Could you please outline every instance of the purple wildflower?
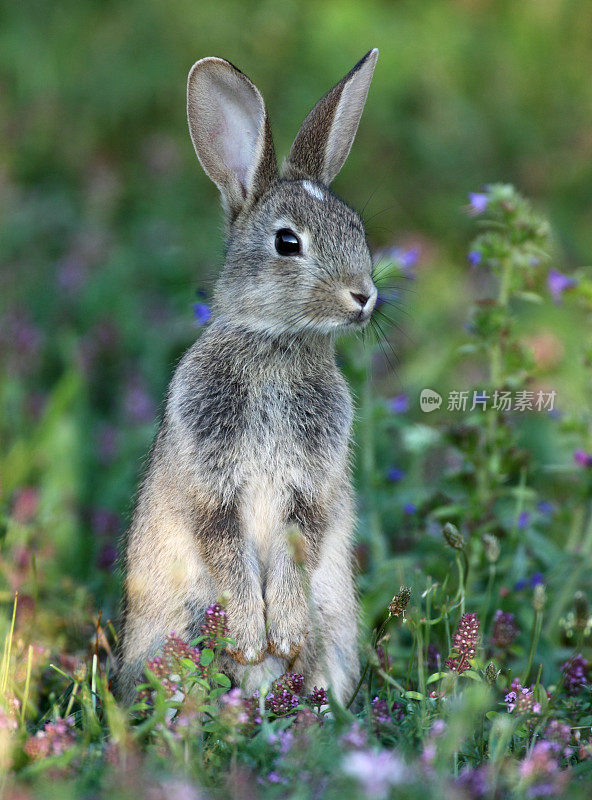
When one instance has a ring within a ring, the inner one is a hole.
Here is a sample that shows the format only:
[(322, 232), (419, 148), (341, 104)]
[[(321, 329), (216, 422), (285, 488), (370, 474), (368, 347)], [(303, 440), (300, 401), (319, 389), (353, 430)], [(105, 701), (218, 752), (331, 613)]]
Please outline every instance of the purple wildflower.
[(578, 281), (574, 278), (566, 275), (554, 269), (550, 269), (547, 278), (547, 285), (555, 303), (557, 304), (561, 303), (563, 292), (577, 286)]
[(553, 503), (545, 500), (540, 500), (537, 506), (538, 511), (542, 514), (548, 516), (554, 514), (555, 507)]
[(526, 797), (533, 798), (558, 797), (563, 796), (563, 789), (568, 778), (567, 773), (560, 770), (557, 760), (553, 753), (553, 747), (549, 741), (539, 741), (534, 747), (531, 754), (527, 756), (521, 764), (519, 770), (522, 784), (526, 787)]
[(194, 303), (193, 306), (193, 313), (197, 326), (202, 326), (206, 324), (210, 320), (211, 316), (211, 309), (207, 304), (203, 303)]
[(581, 466), (588, 467), (592, 467), (592, 454), (589, 453), (582, 449), (577, 449), (573, 455), (575, 462)]
[(545, 731), (544, 739), (550, 743), (553, 750), (557, 755), (561, 755), (567, 758), (572, 754), (573, 749), (570, 745), (572, 737), (572, 733), (570, 725), (559, 720), (553, 719), (549, 723)]
[(455, 780), (455, 785), (462, 790), (464, 796), (473, 800), (486, 800), (491, 797), (491, 789), (488, 765), (484, 764), (474, 769), (466, 766)]
[(510, 692), (507, 693), (504, 699), (506, 703), (508, 713), (516, 712), (516, 714), (539, 715), (542, 709), (540, 703), (537, 702), (534, 694), (531, 688), (523, 687), (517, 679), (512, 682)]
[(386, 290), (386, 289), (379, 292), (377, 297), (376, 304), (376, 308), (380, 308), (382, 305), (391, 303), (396, 301), (400, 297), (400, 293), (395, 290)]
[(519, 530), (523, 530), (527, 528), (529, 524), (531, 516), (530, 512), (526, 511), (522, 511), (519, 515), (517, 522), (517, 526)]
[(530, 583), (531, 587), (534, 587), (540, 584), (544, 584), (544, 578), (543, 574), (539, 572), (534, 572), (530, 579)]
[(66, 256), (59, 262), (57, 271), (56, 280), (59, 289), (63, 290), (66, 295), (75, 296), (80, 292), (87, 280), (88, 265), (86, 259), (78, 252), (75, 251)]
[(376, 725), (385, 724), (390, 722), (391, 718), (388, 706), (387, 701), (376, 696), (372, 701), (372, 718)]
[(482, 256), (481, 252), (476, 250), (471, 250), (468, 255), (468, 260), (471, 266), (478, 266), (482, 260)]
[(477, 193), (473, 192), (469, 194), (469, 203), (468, 212), (472, 215), (478, 215), (483, 213), (487, 208), (489, 201), (488, 195), (484, 193)]
[(494, 616), (492, 635), (491, 640), (494, 646), (504, 650), (510, 648), (519, 634), (519, 629), (516, 623), (514, 614), (510, 612), (504, 612), (501, 610), (497, 610)]
[(515, 583), (514, 587), (514, 591), (521, 591), (525, 589), (528, 584), (527, 580), (525, 579), (520, 579)]
[(385, 750), (377, 751), (370, 751), (357, 750), (346, 753), (342, 765), (344, 773), (356, 779), (362, 787), (365, 797), (371, 800), (383, 800), (389, 793), (390, 788), (403, 782), (406, 778), (407, 771), (403, 762), (394, 752)]
[(420, 248), (416, 246), (408, 249), (400, 251), (397, 258), (403, 270), (407, 270), (413, 268), (418, 262), (420, 255)]
[(111, 425), (105, 424), (99, 428), (96, 435), (97, 443), (97, 457), (99, 462), (103, 465), (107, 465), (113, 462), (118, 452), (119, 446), (119, 431)]
[(440, 671), (441, 667), (441, 656), (440, 652), (436, 646), (432, 642), (428, 646), (426, 656), (426, 661), (428, 670), (432, 673)]
[[(157, 679), (165, 690), (165, 694), (170, 697), (175, 694), (179, 687), (177, 681), (181, 662), (185, 659), (189, 659), (205, 675), (205, 668), (200, 667), (200, 653), (199, 649), (191, 646), (173, 631), (166, 638), (161, 654), (157, 655), (146, 664), (147, 668)], [(143, 692), (142, 694), (146, 699), (150, 696)]]
[(367, 733), (357, 720), (352, 723), (350, 730), (341, 737), (341, 742), (345, 745), (354, 749), (360, 749), (365, 747), (367, 743)]
[(588, 685), (587, 672), (589, 667), (589, 663), (581, 654), (577, 654), (572, 658), (565, 662), (561, 667), (564, 678), (564, 685), (568, 694), (578, 694), (582, 688)]
[(479, 641), (479, 629), (480, 623), (477, 614), (473, 613), (465, 613), (462, 617), (455, 633), (452, 638), (452, 649), (457, 657), (449, 657), (446, 662), (446, 666), (453, 671), (461, 674), (470, 669), (470, 660), (474, 658), (476, 653), (476, 648)]
[(393, 413), (402, 413), (406, 412), (409, 408), (409, 399), (405, 392), (397, 395), (388, 401), (388, 405), (390, 409)]
[(280, 685), (268, 693), (265, 700), (265, 708), (276, 716), (286, 716), (292, 714), (299, 704), (300, 700), (298, 696), (293, 694), (290, 690)]
[(242, 691), (239, 687), (235, 687), (221, 697), (220, 700), (224, 721), (232, 727), (236, 727), (240, 725), (246, 725), (249, 721), (249, 715), (246, 708)]
[(297, 706), (300, 704), (300, 694), (302, 693), (304, 685), (304, 679), (303, 675), (296, 673), (285, 673), (272, 684), (271, 689), (265, 699), (265, 707), (272, 713), (277, 716), (281, 716), (292, 715)]
[(407, 515), (412, 515), (416, 513), (418, 509), (417, 505), (413, 503), (405, 503), (403, 507), (403, 513)]
[(210, 605), (205, 612), (205, 619), (201, 626), (201, 635), (205, 637), (203, 644), (207, 648), (214, 648), (218, 646), (218, 640), (228, 636), (227, 615), (225, 609), (217, 602)]
[(47, 757), (61, 755), (71, 748), (75, 744), (76, 736), (74, 725), (74, 721), (72, 717), (65, 718), (58, 718), (53, 722), (49, 722), (44, 725), (44, 728), (28, 739), (24, 748), (28, 756), (33, 759), (43, 759)]
[(147, 390), (143, 380), (138, 376), (134, 376), (130, 381), (127, 387), (124, 398), (124, 403), (125, 413), (132, 423), (137, 424), (147, 423), (152, 421), (155, 415), (155, 405)]
[(92, 511), (91, 518), (91, 526), (94, 534), (102, 537), (106, 536), (111, 537), (115, 535), (118, 531), (120, 522), (119, 515), (107, 508), (103, 507), (97, 507)]
[(116, 546), (111, 543), (105, 543), (100, 549), (97, 555), (96, 561), (98, 569), (108, 571), (112, 568), (116, 561), (118, 556), (118, 552)]
[(405, 472), (401, 469), (397, 467), (392, 467), (388, 470), (387, 475), (388, 479), (393, 482), (398, 482), (402, 480), (405, 476)]
[(308, 696), (308, 702), (314, 707), (318, 708), (319, 710), (328, 703), (328, 698), (327, 693), (325, 689), (314, 686), (313, 690)]

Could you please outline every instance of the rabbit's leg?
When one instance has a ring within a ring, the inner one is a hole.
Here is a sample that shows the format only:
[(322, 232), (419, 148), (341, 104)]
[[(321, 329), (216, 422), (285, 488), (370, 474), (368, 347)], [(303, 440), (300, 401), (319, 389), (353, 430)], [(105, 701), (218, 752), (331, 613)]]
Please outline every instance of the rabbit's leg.
[(175, 492), (168, 487), (161, 489), (158, 480), (153, 476), (143, 489), (128, 538), (128, 553), (126, 569), (123, 633), (117, 682), (120, 694), (129, 702), (133, 699), (135, 682), (142, 679), (145, 662), (155, 656), (169, 634), (174, 631), (180, 636), (189, 637), (194, 623), (194, 608), (205, 608), (216, 595), (216, 589), (196, 547), (194, 524), (190, 514), (178, 511)]
[(310, 575), (318, 561), (319, 546), (326, 516), (323, 508), (306, 498), (299, 492), (295, 492), (293, 498), (288, 527), (284, 534), (274, 538), (270, 548), (265, 588), (267, 635), (270, 653), (286, 658), (290, 663), (297, 657), (311, 626), (309, 610)]
[(229, 633), (237, 645), (227, 649), (236, 662), (243, 664), (259, 663), (264, 657), (267, 646), (262, 589), (259, 562), (253, 547), (241, 529), (240, 518), (235, 501), (226, 502), (210, 499), (207, 503), (201, 502), (197, 511), (198, 526), (197, 539), (200, 553), (216, 586), (218, 595), (225, 594), (227, 598), (226, 608), (228, 617)]
[(270, 553), (270, 564), (268, 568), (265, 589), (266, 618), (268, 649), (270, 653), (290, 661), (295, 659), (303, 645), (309, 629), (308, 608), (305, 585), (307, 581), (304, 572), (306, 565), (296, 564), (285, 542), (272, 547)]
[(315, 686), (324, 687), (331, 686), (336, 698), (341, 702), (347, 701), (359, 677), (359, 666), (357, 640), (358, 612), (352, 566), (352, 558), (349, 532), (352, 526), (349, 496), (343, 496), (342, 504), (333, 507), (328, 524), (323, 534), (318, 563), (311, 575), (310, 625), (311, 631), (299, 656), (293, 666), (293, 670), (304, 674), (308, 692)]

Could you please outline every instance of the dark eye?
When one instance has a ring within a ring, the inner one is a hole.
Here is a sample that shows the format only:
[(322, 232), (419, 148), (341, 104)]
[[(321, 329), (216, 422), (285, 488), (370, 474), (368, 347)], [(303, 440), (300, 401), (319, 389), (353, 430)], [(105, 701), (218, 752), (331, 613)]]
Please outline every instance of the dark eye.
[(300, 253), (301, 246), (300, 241), (296, 234), (290, 229), (285, 228), (277, 231), (275, 238), (275, 248), (279, 255), (290, 256)]

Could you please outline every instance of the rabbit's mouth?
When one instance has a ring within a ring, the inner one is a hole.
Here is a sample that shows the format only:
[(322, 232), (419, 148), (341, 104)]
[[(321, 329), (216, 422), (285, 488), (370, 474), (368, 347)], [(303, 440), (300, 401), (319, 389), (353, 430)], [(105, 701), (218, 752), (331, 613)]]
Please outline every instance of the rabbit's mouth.
[(377, 299), (377, 291), (375, 285), (365, 286), (356, 290), (351, 289), (345, 293), (344, 299), (348, 311), (349, 323), (358, 326), (363, 326), (368, 322), (375, 308)]

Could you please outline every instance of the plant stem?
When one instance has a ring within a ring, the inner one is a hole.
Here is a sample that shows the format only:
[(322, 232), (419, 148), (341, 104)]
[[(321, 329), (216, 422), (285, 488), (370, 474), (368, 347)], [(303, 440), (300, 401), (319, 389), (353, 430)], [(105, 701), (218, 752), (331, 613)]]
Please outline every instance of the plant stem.
[(532, 667), (536, 650), (542, 629), (542, 621), (543, 615), (542, 611), (537, 609), (535, 612), (533, 624), (529, 651), (527, 665), (521, 682), (522, 686), (526, 686)]

